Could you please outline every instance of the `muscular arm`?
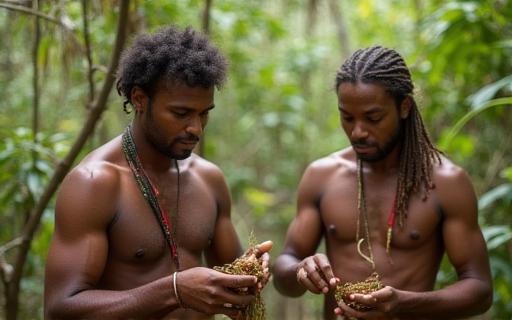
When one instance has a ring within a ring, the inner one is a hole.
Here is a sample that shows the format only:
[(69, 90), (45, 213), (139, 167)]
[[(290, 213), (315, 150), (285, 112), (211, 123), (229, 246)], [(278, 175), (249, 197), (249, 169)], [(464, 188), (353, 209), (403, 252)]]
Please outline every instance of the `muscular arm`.
[(212, 191), (216, 200), (217, 206), (217, 217), (213, 236), (210, 247), (205, 252), (205, 256), (209, 267), (218, 266), (232, 262), (238, 257), (242, 255), (243, 251), (237, 234), (231, 220), (231, 198), (227, 184), (221, 171), (217, 167), (207, 162), (202, 170), (202, 175)]
[(301, 295), (306, 291), (305, 287), (298, 283), (297, 278), (297, 266), (303, 259), (314, 254), (320, 242), (322, 235), (322, 228), (320, 214), (318, 206), (320, 190), (319, 185), (321, 177), (315, 171), (314, 167), (310, 165), (306, 171), (299, 185), (298, 194), (298, 203), (297, 214), (290, 225), (286, 236), (285, 245), (283, 252), (276, 260), (273, 270), (275, 287), (281, 293), (288, 296), (296, 297)]
[(436, 192), (439, 196), (445, 217), (443, 224), (443, 238), (448, 258), (456, 270), (459, 280), (453, 285), (433, 292), (417, 293), (408, 293), (404, 295), (404, 300), (401, 304), (402, 311), (406, 313), (423, 314), (430, 317), (443, 318), (465, 317), (485, 312), (490, 306), (492, 302), (492, 285), (488, 257), (485, 242), (478, 224), (477, 215), (477, 201), (469, 178), (465, 172), (458, 168), (452, 167), (440, 175), (436, 184), (437, 188)]
[(46, 267), (45, 288), (45, 314), (48, 319), (56, 318), (60, 319), (95, 318), (142, 318), (158, 313), (169, 312), (178, 306), (172, 290), (172, 277), (166, 277), (134, 289), (123, 291), (100, 290), (96, 288), (101, 278), (107, 259), (108, 249), (107, 228), (116, 211), (119, 183), (118, 171), (106, 164), (93, 168), (79, 168), (70, 173), (63, 183), (57, 200), (55, 232), (51, 244)]

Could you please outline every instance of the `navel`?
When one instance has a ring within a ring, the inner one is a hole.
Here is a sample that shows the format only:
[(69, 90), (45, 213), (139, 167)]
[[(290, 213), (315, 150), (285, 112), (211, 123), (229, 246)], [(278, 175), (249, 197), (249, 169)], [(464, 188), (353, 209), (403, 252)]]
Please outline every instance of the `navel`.
[(330, 224), (328, 227), (328, 233), (331, 235), (335, 235), (337, 232), (336, 228), (334, 224)]
[(135, 254), (135, 258), (139, 259), (143, 258), (145, 254), (145, 250), (141, 248), (142, 249), (138, 249)]
[(416, 240), (416, 241), (420, 239), (420, 233), (416, 230), (412, 230), (410, 233), (410, 237), (412, 240)]

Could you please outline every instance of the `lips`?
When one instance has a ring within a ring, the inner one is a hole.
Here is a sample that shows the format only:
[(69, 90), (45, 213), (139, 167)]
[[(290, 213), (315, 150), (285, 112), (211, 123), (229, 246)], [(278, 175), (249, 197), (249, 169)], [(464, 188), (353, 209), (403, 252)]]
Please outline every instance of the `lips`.
[(182, 140), (178, 142), (180, 143), (180, 144), (192, 146), (196, 145), (198, 141), (196, 140)]
[(366, 145), (353, 145), (353, 149), (358, 153), (368, 153), (375, 149), (374, 148), (374, 147)]

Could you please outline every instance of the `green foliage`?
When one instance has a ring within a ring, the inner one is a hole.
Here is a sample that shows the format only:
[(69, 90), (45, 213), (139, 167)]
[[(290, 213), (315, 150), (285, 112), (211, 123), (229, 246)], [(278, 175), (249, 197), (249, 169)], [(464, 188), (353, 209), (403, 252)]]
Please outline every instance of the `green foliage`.
[[(295, 213), (296, 189), (304, 169), (312, 161), (348, 145), (348, 141), (340, 129), (336, 97), (333, 91), (334, 74), (342, 61), (342, 47), (353, 49), (376, 44), (393, 47), (402, 53), (412, 70), (417, 89), (416, 97), (430, 132), (447, 155), (471, 174), (479, 196), (480, 223), (488, 243), (495, 291), (491, 316), (495, 319), (508, 319), (512, 314), (511, 226), (510, 208), (512, 204), (512, 137), (509, 132), (512, 125), (511, 101), (512, 85), (512, 1), (457, 0), (401, 1), (362, 0), (352, 3), (343, 0), (341, 8), (349, 36), (349, 43), (340, 43), (327, 1), (317, 1), (316, 20), (309, 20), (308, 0), (260, 1), (215, 0), (210, 11), (210, 36), (228, 56), (230, 63), (228, 83), (216, 95), (216, 107), (206, 131), (205, 157), (223, 168), (233, 195), (233, 219), (242, 238), (254, 229), (258, 239), (274, 239), (273, 257), (281, 251), (286, 230)], [(40, 69), (41, 132), (35, 142), (28, 127), (32, 120), (32, 66), (33, 16), (0, 8), (0, 35), (2, 39), (0, 54), (0, 110), (0, 244), (16, 237), (30, 209), (46, 184), (57, 163), (81, 127), (89, 98), (82, 11), (80, 1), (50, 1), (42, 1), (41, 12), (65, 20), (72, 29), (65, 31), (55, 23), (41, 22), (42, 34), (37, 59)], [(132, 1), (129, 29), (135, 33), (154, 30), (169, 23), (201, 29), (205, 1), (195, 0), (171, 1), (160, 0), (144, 1)], [(96, 85), (104, 79), (117, 19), (116, 1), (88, 0), (88, 20)], [(53, 208), (49, 206), (30, 253), (23, 285), (22, 318), (34, 318), (34, 314), (41, 315), (42, 283), (46, 251), (53, 227)], [(321, 297), (310, 294), (299, 300), (283, 299), (270, 287), (264, 292), (270, 319), (299, 317), (299, 309), (304, 318), (321, 319), (323, 305)], [(108, 108), (94, 136), (83, 151), (81, 156), (120, 133), (131, 118), (122, 112), (121, 100), (112, 93)], [(457, 278), (446, 258), (438, 276), (437, 287), (446, 286)]]

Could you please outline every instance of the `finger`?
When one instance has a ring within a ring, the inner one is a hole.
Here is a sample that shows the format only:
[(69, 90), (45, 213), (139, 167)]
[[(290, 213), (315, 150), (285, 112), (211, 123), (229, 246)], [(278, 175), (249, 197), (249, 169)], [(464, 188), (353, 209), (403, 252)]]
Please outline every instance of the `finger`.
[(343, 315), (354, 317), (359, 319), (359, 318), (363, 319), (363, 316), (366, 314), (351, 308), (347, 305), (341, 300), (342, 301), (338, 301), (338, 305)]
[(336, 282), (336, 278), (333, 273), (332, 268), (328, 259), (325, 255), (315, 255), (314, 257), (314, 261), (315, 261), (319, 269), (323, 274), (323, 278), (332, 286), (334, 287), (337, 283)]
[(272, 249), (273, 243), (273, 242), (269, 240), (270, 241), (266, 241), (259, 244), (255, 247), (256, 251), (256, 256), (259, 257), (263, 255), (264, 253), (268, 252)]
[(297, 281), (302, 285), (308, 290), (314, 293), (319, 294), (323, 292), (319, 289), (317, 287), (308, 277), (308, 276), (304, 268), (300, 268), (298, 273), (297, 276)]
[(311, 282), (315, 284), (318, 289), (324, 293), (327, 293), (329, 290), (329, 288), (326, 281), (325, 281), (317, 270), (316, 265), (310, 266), (312, 265), (307, 265), (303, 267), (307, 273), (308, 277), (311, 281)]
[(334, 313), (339, 316), (343, 315), (344, 314), (343, 310), (339, 307), (337, 307), (334, 309)]
[(238, 319), (241, 317), (242, 313), (242, 311), (234, 308), (230, 308), (222, 306), (223, 307), (219, 307), (213, 308), (212, 313), (215, 314), (223, 314), (231, 318), (232, 319)]
[(385, 302), (390, 301), (394, 294), (393, 288), (388, 286), (385, 287), (370, 294), (379, 302)]
[(372, 307), (374, 307), (377, 303), (378, 302), (376, 298), (370, 294), (351, 294), (349, 297), (350, 300), (355, 302), (361, 304)]
[(269, 264), (270, 256), (267, 251), (261, 255), (261, 264), (264, 269), (267, 268), (268, 268)]
[(225, 274), (218, 272), (219, 276), (215, 279), (215, 283), (225, 287), (231, 288), (235, 288), (250, 287), (255, 286), (257, 282), (257, 277), (253, 276), (245, 275), (233, 275)]
[(243, 307), (247, 306), (253, 302), (255, 298), (255, 296), (251, 294), (237, 294), (230, 290), (222, 290), (224, 291), (220, 292), (218, 298), (216, 298), (223, 306), (230, 305), (230, 307), (236, 306), (237, 307)]

